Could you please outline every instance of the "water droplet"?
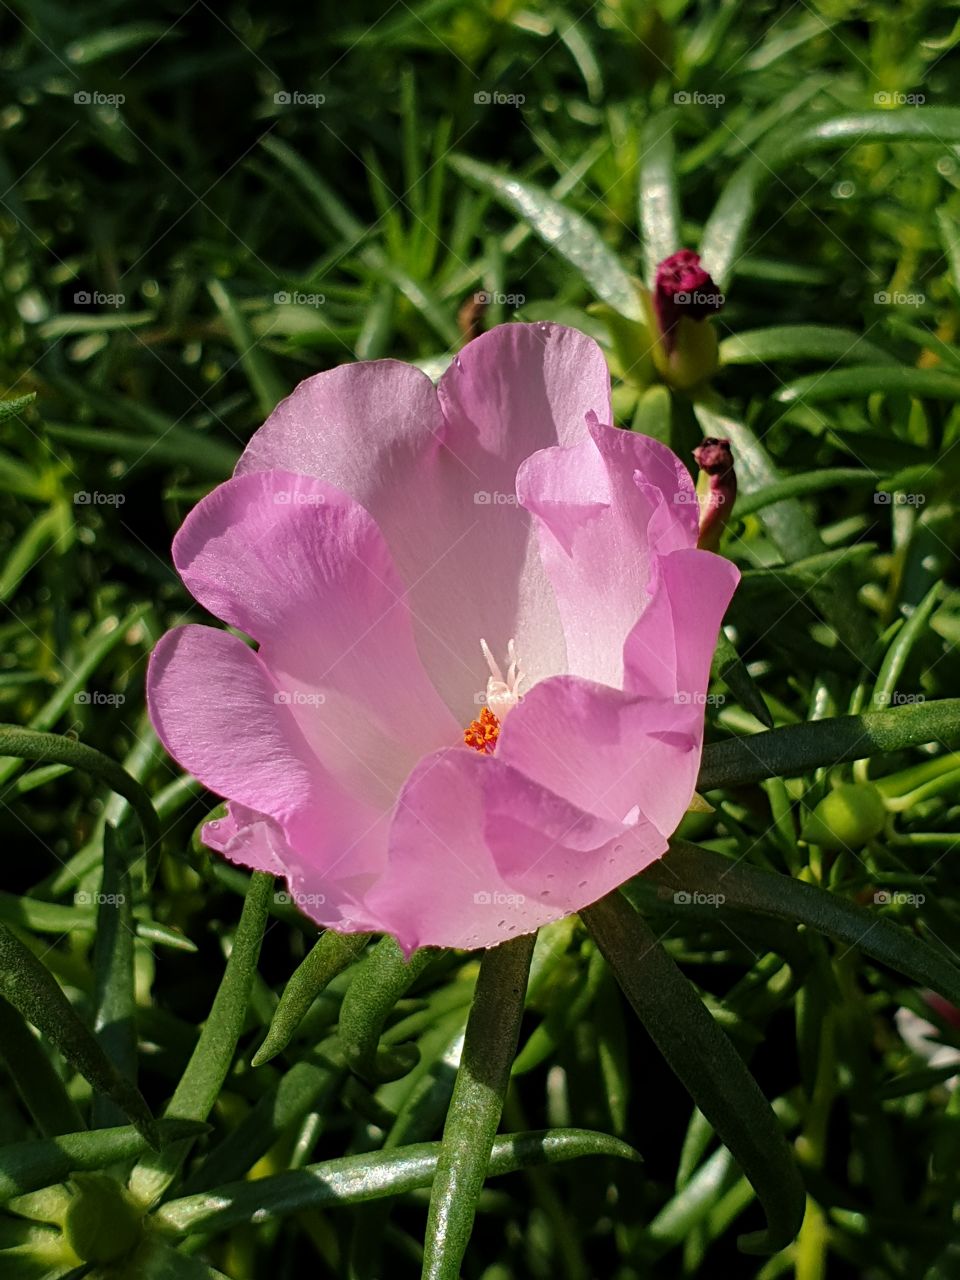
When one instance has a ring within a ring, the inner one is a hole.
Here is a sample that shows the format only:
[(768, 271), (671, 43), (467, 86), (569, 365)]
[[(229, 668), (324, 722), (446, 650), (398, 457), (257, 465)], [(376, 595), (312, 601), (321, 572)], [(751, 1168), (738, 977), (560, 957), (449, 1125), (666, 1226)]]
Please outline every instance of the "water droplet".
[(540, 895), (538, 896), (545, 897), (550, 897), (550, 889), (545, 889), (540, 891)]
[(578, 888), (585, 888), (588, 882), (587, 880), (581, 880), (578, 884)]
[(622, 843), (614, 846), (613, 850), (614, 854), (618, 854), (622, 853), (624, 847)]

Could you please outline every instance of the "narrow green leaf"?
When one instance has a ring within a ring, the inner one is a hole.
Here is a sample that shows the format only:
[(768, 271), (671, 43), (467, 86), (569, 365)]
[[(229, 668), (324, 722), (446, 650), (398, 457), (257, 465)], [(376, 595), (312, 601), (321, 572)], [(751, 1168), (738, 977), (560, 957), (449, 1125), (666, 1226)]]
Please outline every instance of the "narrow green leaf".
[[(58, 1137), (40, 1141), (33, 1140), (0, 1147), (0, 1202), (61, 1182), (73, 1172), (99, 1170), (117, 1162), (138, 1157), (147, 1151), (148, 1145), (144, 1137), (132, 1125), (81, 1132), (65, 1133)], [(200, 1134), (208, 1128), (205, 1124), (179, 1120), (161, 1120), (156, 1123), (157, 1138), (161, 1145)]]
[(36, 400), (37, 392), (32, 392), (9, 400), (0, 400), (0, 424), (11, 417), (20, 414)]
[(643, 314), (635, 285), (615, 254), (607, 246), (591, 223), (556, 200), (539, 186), (513, 178), (489, 166), (461, 155), (450, 158), (450, 166), (463, 177), (488, 192), (529, 224), (541, 239), (578, 272), (595, 296), (628, 318), (642, 321)]
[(320, 1045), (310, 1057), (297, 1062), (270, 1088), (265, 1090), (244, 1118), (209, 1153), (183, 1185), (183, 1194), (189, 1194), (243, 1176), (277, 1142), (311, 1111), (321, 1110), (341, 1091), (346, 1072), (342, 1065), (332, 1060), (334, 1045), (332, 1040)]
[(49, 1059), (40, 1040), (31, 1030), (21, 1013), (4, 999), (0, 998), (0, 1056), (23, 1102), (41, 1133), (48, 1137), (84, 1128), (84, 1121), (66, 1090), (65, 1084)]
[(484, 1184), (516, 1051), (529, 971), (537, 935), (531, 933), (484, 952), (467, 1026), (463, 1051), (445, 1126), (432, 1190), (424, 1248), (423, 1280), (457, 1280), (473, 1227), (477, 1203)]
[(701, 239), (701, 251), (705, 264), (720, 287), (726, 287), (733, 272), (762, 190), (781, 168), (802, 155), (838, 147), (846, 149), (857, 143), (876, 141), (923, 141), (943, 146), (960, 142), (960, 107), (921, 107), (899, 111), (880, 110), (835, 117), (809, 116), (804, 123), (792, 119), (789, 125), (771, 132), (731, 175), (705, 225)]
[(734, 510), (734, 516), (740, 518), (753, 514), (775, 503), (795, 498), (800, 498), (832, 488), (875, 488), (877, 477), (871, 472), (863, 469), (849, 468), (826, 468), (821, 470), (795, 474), (738, 497)]
[(861, 398), (875, 393), (896, 394), (952, 400), (960, 400), (960, 377), (936, 369), (916, 368), (906, 366), (870, 365), (862, 364), (851, 367), (834, 369), (796, 379), (779, 388), (774, 395), (775, 400), (787, 404), (802, 400), (808, 404), (829, 400), (847, 398)]
[(430, 949), (421, 949), (405, 959), (394, 938), (387, 936), (380, 941), (369, 956), (360, 964), (342, 1003), (339, 1021), (339, 1035), (345, 1058), (352, 1071), (371, 1083), (380, 1083), (403, 1076), (416, 1065), (419, 1055), (414, 1044), (380, 1048), (380, 1040), (386, 1020), (399, 1000), (439, 953)]
[(767, 1231), (740, 1238), (740, 1247), (749, 1252), (775, 1252), (787, 1246), (797, 1235), (805, 1210), (805, 1190), (780, 1124), (736, 1049), (649, 927), (619, 892), (612, 893), (579, 914), (610, 964), (628, 1000), (671, 1067), (742, 1168), (764, 1206), (768, 1223)]
[(944, 699), (868, 713), (792, 725), (740, 738), (710, 744), (704, 749), (697, 789), (704, 792), (723, 787), (761, 781), (766, 778), (797, 776), (814, 769), (937, 741), (949, 750), (960, 746), (960, 699)]
[(151, 1145), (156, 1145), (155, 1125), (147, 1105), (134, 1085), (117, 1071), (91, 1033), (81, 1021), (54, 978), (28, 948), (4, 925), (0, 924), (0, 994), (37, 1028), (66, 1059), (93, 1087), (116, 1103)]
[[(130, 876), (119, 846), (115, 828), (108, 823), (103, 833), (103, 870), (98, 908), (94, 957), (94, 1031), (108, 1057), (125, 1077), (136, 1083), (137, 1061), (136, 1005), (134, 986), (134, 932)], [(93, 1123), (96, 1129), (117, 1123), (116, 1107), (110, 1100), (98, 1096), (94, 1098)]]
[(71, 518), (61, 503), (57, 503), (36, 517), (12, 546), (5, 560), (0, 577), (0, 602), (5, 603), (14, 595), (23, 578), (48, 551), (55, 548), (62, 553), (72, 545), (74, 530)]
[(642, 154), (639, 190), (639, 216), (644, 248), (645, 278), (648, 288), (653, 289), (658, 263), (681, 248), (681, 218), (677, 191), (673, 134), (676, 113), (673, 109), (653, 115), (646, 123), (642, 137)]
[[(394, 1150), (348, 1156), (258, 1180), (231, 1183), (200, 1194), (171, 1201), (152, 1215), (158, 1229), (176, 1236), (198, 1233), (215, 1234), (252, 1220), (265, 1221), (311, 1209), (362, 1202), (430, 1186), (437, 1170), (441, 1144), (433, 1142), (408, 1145)], [(486, 1176), (494, 1177), (524, 1169), (594, 1155), (637, 1161), (639, 1155), (623, 1142), (608, 1135), (585, 1130), (557, 1129), (504, 1135), (494, 1141), (485, 1170)]]
[(939, 600), (941, 592), (940, 583), (936, 583), (921, 602), (914, 608), (906, 623), (895, 636), (883, 658), (870, 703), (875, 710), (888, 706), (914, 646), (928, 627), (930, 618)]
[[(205, 1120), (217, 1099), (232, 1062), (243, 1026), (273, 892), (273, 875), (255, 871), (250, 879), (243, 909), (223, 977), (197, 1044), (165, 1113), (165, 1117), (200, 1121)], [(171, 1183), (187, 1154), (192, 1141), (186, 1140), (141, 1161), (131, 1174), (130, 1191), (144, 1204), (152, 1204)]]
[(830, 326), (797, 324), (742, 331), (723, 340), (719, 346), (721, 365), (763, 364), (776, 361), (819, 360), (844, 363), (897, 364), (896, 358), (875, 345), (853, 330)]
[(327, 929), (288, 981), (272, 1019), (265, 1040), (251, 1061), (254, 1067), (264, 1064), (287, 1047), (313, 1003), (335, 976), (344, 970), (360, 956), (370, 938), (370, 934), (341, 934)]
[[(746, 425), (726, 415), (721, 415), (705, 403), (696, 403), (694, 409), (706, 435), (728, 438), (731, 442), (740, 493), (749, 496), (755, 491), (779, 483), (782, 479), (762, 443)], [(872, 627), (857, 600), (855, 587), (845, 575), (839, 575), (834, 582), (815, 587), (811, 591), (812, 598), (844, 643), (855, 653), (862, 652), (872, 639)], [(814, 522), (796, 499), (788, 499), (763, 508), (761, 522), (787, 562), (823, 553), (826, 549)]]
[(160, 847), (160, 832), (158, 819), (149, 796), (141, 785), (113, 760), (93, 747), (68, 737), (22, 728), (18, 726), (0, 724), (0, 754), (16, 759), (63, 764), (90, 773), (128, 801), (140, 820), (147, 854)]
[(208, 291), (220, 314), (243, 369), (255, 394), (261, 415), (267, 418), (289, 389), (280, 377), (261, 342), (254, 337), (243, 314), (221, 281), (214, 279), (207, 282)]
[(807, 926), (850, 948), (855, 947), (922, 986), (928, 986), (954, 1004), (960, 1004), (960, 968), (925, 941), (883, 915), (853, 903), (835, 893), (779, 873), (765, 871), (742, 861), (735, 863), (719, 854), (674, 838), (669, 852), (649, 878), (673, 892), (719, 894), (725, 899), (721, 909), (732, 908), (759, 913)]
[(711, 670), (712, 677), (723, 680), (742, 706), (769, 728), (773, 727), (774, 721), (760, 691), (738, 654), (735, 647), (721, 628), (719, 633)]

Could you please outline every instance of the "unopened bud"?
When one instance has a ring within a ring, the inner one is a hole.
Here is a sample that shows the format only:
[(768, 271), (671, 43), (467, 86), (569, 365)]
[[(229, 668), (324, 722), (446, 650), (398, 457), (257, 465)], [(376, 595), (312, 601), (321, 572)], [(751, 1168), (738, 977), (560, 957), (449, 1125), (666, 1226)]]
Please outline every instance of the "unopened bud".
[(716, 551), (722, 533), (732, 514), (737, 492), (737, 479), (729, 439), (707, 438), (692, 452), (700, 471), (697, 486), (700, 514), (698, 548)]
[(694, 251), (685, 249), (672, 254), (658, 265), (650, 306), (658, 337), (654, 350), (655, 361), (665, 381), (680, 389), (692, 387), (712, 375), (718, 364), (717, 339), (714, 330), (707, 322), (708, 317), (720, 311), (726, 300)]

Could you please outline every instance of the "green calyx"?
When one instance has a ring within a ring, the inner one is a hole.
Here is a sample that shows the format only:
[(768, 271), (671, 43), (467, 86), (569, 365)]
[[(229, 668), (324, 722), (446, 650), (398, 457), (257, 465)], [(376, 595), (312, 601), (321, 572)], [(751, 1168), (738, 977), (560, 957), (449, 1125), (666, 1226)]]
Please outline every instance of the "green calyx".
[(64, 1230), (67, 1240), (79, 1258), (89, 1263), (102, 1264), (114, 1262), (129, 1254), (142, 1238), (142, 1211), (114, 1178), (100, 1173), (77, 1173), (71, 1179), (77, 1190), (69, 1206), (64, 1223)]

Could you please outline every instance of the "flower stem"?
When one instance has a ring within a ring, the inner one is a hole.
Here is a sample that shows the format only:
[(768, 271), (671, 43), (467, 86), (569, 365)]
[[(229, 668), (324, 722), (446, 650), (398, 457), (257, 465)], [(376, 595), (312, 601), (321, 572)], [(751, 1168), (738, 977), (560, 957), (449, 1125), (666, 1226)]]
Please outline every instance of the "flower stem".
[(533, 933), (513, 940), (484, 953), (466, 1032), (462, 1058), (445, 1125), (436, 1175), (433, 1182), (424, 1251), (423, 1280), (456, 1280), (470, 1238), (478, 1200), (486, 1175), (490, 1154), (500, 1120), (516, 1049), (535, 937)]

